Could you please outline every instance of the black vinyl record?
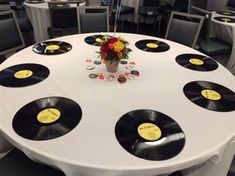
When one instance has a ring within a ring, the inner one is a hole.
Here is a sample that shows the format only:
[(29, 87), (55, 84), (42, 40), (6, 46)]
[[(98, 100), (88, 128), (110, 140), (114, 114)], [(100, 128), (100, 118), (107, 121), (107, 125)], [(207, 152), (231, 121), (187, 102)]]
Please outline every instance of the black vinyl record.
[(82, 111), (79, 105), (74, 101), (67, 98), (61, 97), (45, 97), (47, 98), (42, 98), (31, 102), (22, 107), (15, 115), (12, 123), (14, 131), (19, 135), (24, 138), (32, 140), (47, 140), (57, 138), (66, 134), (76, 127), (80, 121), (82, 115)]
[(185, 95), (190, 101), (199, 106), (205, 108), (209, 110), (223, 112), (234, 111), (235, 109), (235, 93), (231, 90), (223, 86), (216, 83), (205, 81), (194, 81), (185, 85), (183, 89)]
[(217, 11), (216, 13), (221, 15), (230, 16), (235, 16), (235, 13), (234, 12), (226, 11)]
[(122, 116), (116, 124), (115, 129), (116, 138), (122, 147), (127, 151), (135, 156), (143, 159), (156, 161), (165, 160), (169, 159), (174, 157), (180, 153), (184, 147), (185, 143), (185, 136), (179, 125), (172, 119), (166, 115), (162, 113), (152, 110), (143, 109), (141, 110), (135, 110), (127, 113)]
[(62, 54), (68, 52), (72, 49), (72, 45), (68, 43), (61, 41), (44, 41), (46, 42), (42, 42), (37, 44), (33, 46), (33, 51), (36, 53), (44, 55), (55, 55)]
[(38, 83), (42, 81), (47, 78), (50, 72), (48, 68), (42, 65), (30, 63), (26, 63), (28, 64), (21, 64), (12, 66), (4, 69), (5, 70), (0, 71), (0, 85), (7, 87), (23, 87), (33, 85)]
[(217, 69), (218, 68), (218, 64), (213, 60), (212, 59), (202, 55), (194, 54), (182, 54), (176, 57), (176, 62), (180, 65), (186, 68), (197, 71), (212, 71)]
[(135, 45), (138, 49), (149, 52), (164, 52), (170, 49), (170, 46), (167, 44), (161, 41), (155, 40), (141, 40), (137, 42), (136, 41)]
[(24, 2), (31, 4), (35, 4), (44, 3), (46, 1), (42, 0), (27, 0)]
[(227, 17), (214, 17), (214, 19), (221, 22), (230, 23), (235, 23), (235, 19)]
[(101, 46), (101, 41), (104, 36), (102, 35), (92, 35), (94, 36), (89, 36), (84, 39), (85, 42), (90, 45), (97, 46)]

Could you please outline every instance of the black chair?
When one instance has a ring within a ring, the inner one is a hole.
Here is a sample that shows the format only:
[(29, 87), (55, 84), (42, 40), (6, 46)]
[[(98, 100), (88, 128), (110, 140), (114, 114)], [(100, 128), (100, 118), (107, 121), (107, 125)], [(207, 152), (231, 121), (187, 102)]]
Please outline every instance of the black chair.
[(10, 53), (21, 49), (26, 46), (25, 45), (24, 40), (21, 33), (17, 20), (14, 14), (11, 10), (7, 11), (0, 12), (0, 54), (0, 58), (1, 58), (0, 62), (3, 62), (6, 58), (6, 54), (10, 54)]
[[(214, 58), (217, 59), (216, 57), (224, 56), (229, 55), (231, 54), (232, 48), (232, 44), (230, 44), (226, 42), (221, 39), (213, 37), (212, 39), (210, 36), (212, 15), (209, 11), (193, 6), (191, 8), (191, 13), (192, 13), (204, 16), (205, 18), (205, 19), (201, 32), (199, 36), (199, 50), (205, 54)], [(223, 58), (225, 57), (221, 57)]]
[(139, 32), (140, 21), (141, 19), (143, 20), (147, 19), (152, 18), (154, 25), (154, 29), (155, 31), (157, 20), (158, 22), (158, 34), (160, 30), (161, 20), (161, 15), (159, 10), (160, 8), (160, 0), (143, 0), (142, 5), (140, 5), (138, 15), (137, 28), (137, 32)]
[(227, 5), (226, 5), (228, 9), (233, 10), (235, 10), (235, 0), (228, 0)]
[(109, 8), (104, 6), (81, 6), (77, 8), (78, 16), (78, 28), (79, 33), (101, 32), (109, 32)]
[(62, 172), (51, 167), (37, 163), (29, 159), (24, 153), (17, 149), (14, 149), (11, 151), (4, 157), (0, 160), (0, 175), (3, 176), (49, 176), (64, 176), (66, 175)]
[(9, 0), (0, 0), (0, 11), (10, 10), (8, 9), (10, 9), (9, 4)]
[[(107, 3), (107, 4), (111, 5), (111, 11), (110, 9), (111, 13), (111, 21), (115, 21), (114, 20), (116, 16), (116, 13), (119, 12), (119, 18), (121, 22), (121, 32), (123, 29), (124, 22), (127, 17), (131, 16), (132, 27), (134, 22), (134, 17), (135, 9), (134, 7), (126, 6), (127, 5), (122, 5), (122, 4), (121, 0), (108, 0)], [(121, 9), (117, 9), (118, 6)], [(111, 1), (111, 4), (110, 3)]]
[(54, 38), (56, 37), (74, 34), (76, 34), (78, 33), (78, 29), (77, 10), (77, 3), (64, 3), (60, 2), (56, 1), (58, 2), (50, 2), (48, 3), (49, 9), (50, 18), (51, 22), (51, 27), (48, 28), (48, 31), (50, 38)]
[(33, 26), (32, 28), (31, 22), (30, 22), (25, 10), (23, 2), (25, 1), (21, 0), (9, 0), (10, 8), (15, 12), (16, 16), (19, 26), (24, 38), (26, 45), (27, 46), (28, 46), (34, 43)]
[(190, 47), (194, 48), (196, 44), (204, 19), (204, 17), (202, 16), (189, 14), (187, 13), (175, 12), (174, 10), (171, 14), (165, 37), (166, 39), (174, 41), (185, 45)]

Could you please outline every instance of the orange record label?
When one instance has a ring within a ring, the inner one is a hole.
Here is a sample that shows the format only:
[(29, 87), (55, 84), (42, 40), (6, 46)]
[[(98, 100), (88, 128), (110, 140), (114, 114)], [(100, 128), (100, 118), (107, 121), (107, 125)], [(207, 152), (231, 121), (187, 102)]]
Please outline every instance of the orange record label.
[(189, 62), (194, 65), (203, 65), (204, 63), (205, 62), (200, 59), (195, 58), (191, 58), (190, 60), (189, 58)]
[(61, 47), (58, 45), (49, 45), (45, 48), (50, 51), (52, 51), (57, 50)]
[(49, 124), (54, 122), (58, 120), (60, 118), (61, 114), (61, 113), (58, 109), (54, 108), (48, 108), (46, 109), (45, 109), (39, 112), (37, 116), (37, 120), (41, 123), (45, 124)]
[(34, 73), (30, 70), (21, 70), (17, 72), (14, 74), (15, 79), (16, 78), (19, 79), (23, 79), (31, 77), (33, 74)]
[(203, 90), (202, 89), (201, 93), (204, 98), (211, 100), (217, 101), (221, 99), (221, 94), (216, 91), (207, 89)]
[(158, 140), (161, 136), (162, 134), (160, 128), (154, 124), (150, 123), (142, 123), (142, 124), (138, 126), (138, 130), (137, 130), (139, 135), (146, 140), (155, 141), (153, 140)]
[(148, 43), (145, 45), (149, 48), (158, 48), (158, 44), (154, 43)]

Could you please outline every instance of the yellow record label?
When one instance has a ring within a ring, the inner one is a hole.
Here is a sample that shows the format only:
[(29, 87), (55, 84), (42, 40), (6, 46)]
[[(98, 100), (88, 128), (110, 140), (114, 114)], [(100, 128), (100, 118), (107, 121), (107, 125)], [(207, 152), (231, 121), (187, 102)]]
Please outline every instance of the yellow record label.
[(99, 43), (102, 43), (102, 39), (98, 38), (96, 38), (95, 41)]
[(208, 89), (205, 89), (201, 91), (202, 96), (206, 98), (206, 99), (213, 100), (217, 101), (221, 99), (221, 94), (216, 91)]
[(228, 22), (232, 20), (227, 18), (223, 18), (221, 19), (225, 22)]
[(23, 79), (31, 77), (33, 74), (33, 72), (29, 70), (21, 70), (17, 72), (14, 74), (15, 79), (16, 78), (19, 79)]
[(149, 48), (158, 48), (158, 44), (154, 43), (148, 43), (145, 45)]
[(59, 7), (63, 7), (65, 5), (61, 4), (58, 4), (55, 6)]
[(161, 136), (162, 134), (160, 128), (154, 124), (150, 123), (142, 123), (142, 124), (138, 126), (138, 134), (143, 138), (146, 140), (155, 141), (153, 140), (158, 140)]
[(46, 49), (52, 51), (57, 50), (61, 47), (58, 45), (48, 45), (46, 48)]
[(194, 65), (203, 65), (204, 63), (205, 62), (200, 59), (195, 58), (191, 58), (190, 60), (189, 58), (189, 62)]
[(60, 118), (61, 114), (61, 113), (58, 109), (54, 108), (48, 108), (46, 109), (45, 109), (38, 113), (37, 118), (37, 120), (41, 123), (45, 124), (49, 124), (54, 122), (58, 120)]
[(228, 12), (223, 12), (223, 14), (228, 15), (232, 14)]

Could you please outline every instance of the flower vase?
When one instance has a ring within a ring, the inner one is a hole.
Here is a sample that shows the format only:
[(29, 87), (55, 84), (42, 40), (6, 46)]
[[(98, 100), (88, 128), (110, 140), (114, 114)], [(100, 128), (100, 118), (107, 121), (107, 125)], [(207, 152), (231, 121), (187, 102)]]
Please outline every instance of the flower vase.
[(113, 73), (117, 71), (119, 65), (119, 61), (106, 61), (105, 64), (106, 64), (106, 68), (108, 72)]

